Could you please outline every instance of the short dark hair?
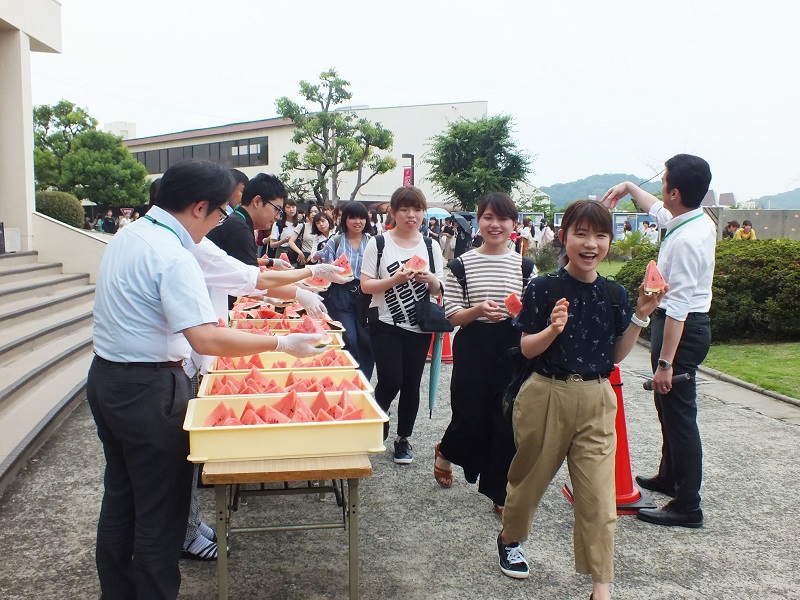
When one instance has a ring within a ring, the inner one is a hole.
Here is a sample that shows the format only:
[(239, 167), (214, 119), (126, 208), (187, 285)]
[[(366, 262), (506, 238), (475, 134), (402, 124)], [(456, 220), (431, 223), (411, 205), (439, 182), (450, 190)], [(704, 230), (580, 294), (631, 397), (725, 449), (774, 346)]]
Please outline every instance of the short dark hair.
[(151, 182), (149, 190), (150, 206), (154, 206), (158, 190), (160, 184), (161, 178), (157, 178)]
[(368, 221), (368, 214), (366, 209), (362, 203), (355, 201), (351, 201), (346, 203), (342, 209), (341, 216), (340, 227), (343, 233), (347, 233), (347, 218), (362, 218)]
[(742, 223), (742, 227), (747, 226), (751, 226), (752, 228), (752, 222), (749, 220), (744, 220)]
[(489, 207), (499, 218), (508, 218), (515, 222), (518, 220), (518, 210), (513, 202), (507, 194), (500, 192), (494, 192), (483, 197), (479, 203), (477, 211), (478, 220)]
[(668, 160), (665, 164), (666, 169), (665, 176), (668, 192), (676, 189), (680, 192), (683, 205), (691, 209), (699, 207), (708, 191), (712, 177), (709, 164), (702, 158), (687, 154), (678, 154)]
[[(559, 231), (564, 231), (564, 247), (566, 247), (566, 238), (569, 234), (569, 229), (584, 227), (594, 230), (599, 233), (605, 233), (609, 235), (609, 240), (613, 239), (614, 231), (613, 222), (610, 211), (600, 203), (596, 201), (583, 199), (574, 202), (568, 206), (563, 215)], [(569, 259), (565, 251), (561, 258), (562, 265), (566, 265)]]
[(233, 191), (235, 184), (233, 177), (226, 168), (216, 163), (205, 160), (190, 159), (182, 161), (168, 168), (161, 178), (156, 197), (155, 205), (171, 213), (180, 213), (195, 204), (202, 201), (209, 201), (209, 212), (227, 203)]
[(313, 218), (311, 229), (311, 234), (318, 235), (322, 233), (317, 226), (318, 222), (322, 220), (327, 220), (329, 224), (329, 228), (328, 233), (330, 234), (334, 228), (334, 224), (332, 218), (324, 212), (320, 211)]
[(259, 173), (246, 183), (242, 195), (242, 205), (249, 206), (254, 198), (259, 195), (263, 201), (271, 201), (277, 199), (285, 200), (289, 195), (284, 185), (276, 176), (263, 173)]
[(409, 207), (422, 210), (427, 210), (427, 201), (422, 191), (418, 188), (414, 186), (403, 186), (395, 190), (390, 199), (390, 206), (392, 211), (396, 211), (400, 208), (405, 207)]
[(249, 181), (249, 177), (241, 171), (232, 167), (230, 170), (231, 175), (234, 177), (236, 184), (241, 184), (246, 185)]
[(727, 228), (734, 227), (738, 229), (740, 227), (740, 223), (736, 220), (731, 220), (733, 221), (729, 221), (726, 227)]

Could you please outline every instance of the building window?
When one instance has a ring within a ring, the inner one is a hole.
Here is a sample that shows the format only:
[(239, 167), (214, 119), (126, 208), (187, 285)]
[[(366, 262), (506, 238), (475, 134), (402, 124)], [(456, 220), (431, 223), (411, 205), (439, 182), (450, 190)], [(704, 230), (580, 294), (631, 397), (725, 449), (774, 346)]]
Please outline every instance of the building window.
[(132, 153), (137, 161), (144, 164), (149, 174), (162, 174), (170, 167), (186, 159), (192, 158), (208, 160), (219, 163), (227, 167), (263, 166), (268, 164), (268, 136), (216, 143), (200, 144), (175, 148), (145, 151)]

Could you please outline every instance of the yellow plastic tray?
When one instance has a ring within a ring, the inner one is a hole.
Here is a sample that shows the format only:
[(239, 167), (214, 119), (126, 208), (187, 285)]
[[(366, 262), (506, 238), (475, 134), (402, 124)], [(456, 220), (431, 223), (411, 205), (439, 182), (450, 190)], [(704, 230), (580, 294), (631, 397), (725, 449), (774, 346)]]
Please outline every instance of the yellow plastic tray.
[[(259, 355), (264, 366), (264, 370), (269, 372), (280, 371), (295, 371), (299, 372), (304, 371), (333, 370), (350, 370), (357, 369), (359, 365), (352, 355), (348, 352), (340, 349), (335, 349), (337, 357), (342, 356), (345, 366), (311, 367), (291, 367), (297, 358), (288, 354), (279, 352), (266, 352)], [(217, 368), (218, 360), (217, 359), (209, 370), (209, 373), (222, 372), (230, 373), (235, 372), (249, 371), (250, 369), (241, 370), (237, 369), (228, 370)], [(272, 366), (275, 361), (283, 361), (287, 363), (287, 368), (273, 368)], [(302, 359), (305, 362), (311, 361), (314, 357)], [(233, 358), (234, 362), (238, 362), (238, 358)]]
[[(343, 421), (236, 426), (203, 427), (202, 423), (221, 400), (239, 416), (248, 400), (257, 407), (265, 403), (275, 404), (282, 395), (239, 396), (190, 399), (184, 423), (184, 430), (189, 431), (190, 451), (188, 458), (191, 462), (204, 462), (280, 458), (291, 458), (383, 452), (383, 424), (389, 418), (380, 408), (371, 394), (366, 392), (349, 392), (354, 406), (364, 409), (365, 419), (356, 421)], [(316, 397), (317, 393), (306, 393), (297, 395), (310, 406)], [(329, 403), (338, 402), (341, 392), (329, 392)]]
[[(361, 384), (362, 390), (372, 394), (374, 390), (369, 382), (361, 372), (355, 369), (335, 370), (329, 369), (281, 370), (264, 369), (260, 371), (269, 379), (274, 379), (278, 385), (284, 386), (290, 373), (295, 373), (296, 377), (308, 378), (315, 377), (318, 381), (326, 376), (331, 378), (337, 386), (344, 379), (352, 380), (357, 376)], [(244, 371), (213, 372), (208, 374), (203, 378), (196, 396), (223, 399), (239, 397), (256, 397), (256, 395), (234, 395), (230, 396), (216, 395), (209, 395), (215, 381), (221, 377), (228, 376), (240, 381), (248, 374)]]

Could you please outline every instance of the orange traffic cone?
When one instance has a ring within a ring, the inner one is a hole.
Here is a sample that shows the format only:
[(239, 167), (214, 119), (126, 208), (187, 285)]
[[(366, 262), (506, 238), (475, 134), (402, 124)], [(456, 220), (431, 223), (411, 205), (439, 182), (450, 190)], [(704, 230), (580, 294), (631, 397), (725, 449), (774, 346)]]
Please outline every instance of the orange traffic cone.
[[(443, 334), (442, 355), (441, 362), (447, 364), (452, 364), (453, 357), (450, 334), (448, 331)], [(431, 362), (435, 339), (436, 334), (432, 334), (429, 349), (427, 356), (427, 362)]]
[[(616, 395), (618, 404), (615, 426), (617, 437), (617, 442), (615, 462), (615, 477), (617, 514), (635, 514), (640, 508), (656, 508), (657, 506), (645, 491), (639, 489), (633, 481), (630, 458), (626, 420), (625, 416), (621, 377), (619, 366), (615, 365), (614, 370), (610, 376), (609, 380)], [(570, 502), (574, 504), (574, 498), (568, 483), (562, 487), (562, 492)]]

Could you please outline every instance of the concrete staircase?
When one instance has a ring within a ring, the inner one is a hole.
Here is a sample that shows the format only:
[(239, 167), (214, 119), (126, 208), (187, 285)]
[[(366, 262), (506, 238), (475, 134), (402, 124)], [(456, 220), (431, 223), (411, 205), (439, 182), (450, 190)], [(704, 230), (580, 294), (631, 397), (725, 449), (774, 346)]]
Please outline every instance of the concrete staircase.
[(62, 263), (38, 263), (36, 251), (0, 255), (0, 495), (33, 454), (79, 402), (85, 399), (86, 376), (92, 357), (92, 337), (94, 286), (89, 284), (89, 274), (62, 274)]

